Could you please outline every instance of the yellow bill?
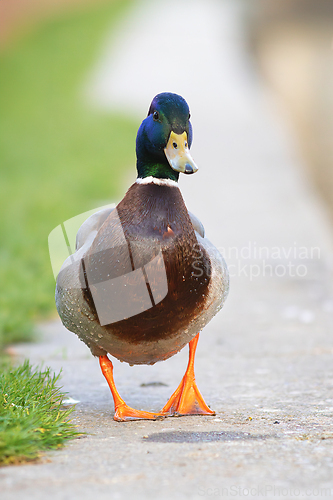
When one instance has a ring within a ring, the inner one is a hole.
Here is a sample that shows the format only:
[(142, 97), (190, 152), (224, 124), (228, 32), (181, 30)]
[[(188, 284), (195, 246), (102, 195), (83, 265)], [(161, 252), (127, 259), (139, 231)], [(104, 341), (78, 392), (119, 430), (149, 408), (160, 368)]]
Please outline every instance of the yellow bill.
[(164, 151), (168, 161), (173, 170), (187, 174), (191, 174), (197, 172), (198, 168), (190, 154), (187, 141), (187, 134), (185, 131), (181, 134), (177, 134), (172, 131), (169, 138), (167, 145)]

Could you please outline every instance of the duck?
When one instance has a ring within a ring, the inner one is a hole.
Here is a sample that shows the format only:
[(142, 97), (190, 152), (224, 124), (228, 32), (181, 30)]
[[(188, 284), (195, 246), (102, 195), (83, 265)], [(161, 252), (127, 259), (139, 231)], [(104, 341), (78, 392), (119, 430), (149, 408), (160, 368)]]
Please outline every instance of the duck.
[[(203, 223), (187, 209), (178, 184), (180, 174), (191, 175), (199, 170), (190, 153), (193, 135), (189, 107), (185, 99), (178, 94), (163, 92), (153, 98), (146, 117), (139, 127), (136, 140), (137, 178), (115, 208), (108, 207), (95, 213), (84, 222), (77, 232), (75, 252), (66, 259), (57, 277), (55, 300), (58, 313), (64, 326), (79, 337), (90, 349), (93, 356), (98, 357), (102, 372), (110, 388), (114, 403), (114, 420), (121, 422), (144, 419), (156, 420), (169, 416), (198, 415), (216, 415), (203, 399), (195, 381), (194, 362), (200, 332), (222, 307), (228, 294), (229, 278), (226, 263), (217, 248), (206, 238)], [(189, 360), (184, 376), (167, 403), (160, 411), (150, 412), (131, 408), (120, 395), (115, 384), (111, 356), (132, 365), (151, 364), (166, 360), (189, 344)]]

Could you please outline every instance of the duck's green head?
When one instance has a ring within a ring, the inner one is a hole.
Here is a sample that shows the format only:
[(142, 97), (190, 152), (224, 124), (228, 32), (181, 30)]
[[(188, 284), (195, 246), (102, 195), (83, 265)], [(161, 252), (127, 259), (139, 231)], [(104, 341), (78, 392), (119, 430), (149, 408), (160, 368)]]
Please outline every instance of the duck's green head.
[(179, 173), (191, 174), (197, 171), (198, 169), (190, 154), (189, 150), (192, 142), (192, 127), (190, 121), (190, 114), (188, 105), (182, 97), (176, 94), (170, 93), (161, 93), (154, 97), (149, 109), (147, 118), (142, 123), (138, 131), (136, 143), (137, 162), (138, 178), (144, 178), (150, 176), (178, 181)]

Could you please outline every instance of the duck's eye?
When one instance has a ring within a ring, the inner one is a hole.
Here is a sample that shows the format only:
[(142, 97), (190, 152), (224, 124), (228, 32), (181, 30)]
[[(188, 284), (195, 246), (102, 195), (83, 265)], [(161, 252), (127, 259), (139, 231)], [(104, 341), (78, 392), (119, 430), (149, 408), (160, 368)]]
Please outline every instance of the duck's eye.
[(174, 149), (177, 149), (178, 146), (176, 142), (173, 142), (173, 145)]
[(159, 118), (159, 113), (156, 111), (155, 110), (153, 114), (153, 118), (156, 122)]
[(185, 144), (185, 148), (187, 148), (187, 142), (185, 140), (184, 146)]

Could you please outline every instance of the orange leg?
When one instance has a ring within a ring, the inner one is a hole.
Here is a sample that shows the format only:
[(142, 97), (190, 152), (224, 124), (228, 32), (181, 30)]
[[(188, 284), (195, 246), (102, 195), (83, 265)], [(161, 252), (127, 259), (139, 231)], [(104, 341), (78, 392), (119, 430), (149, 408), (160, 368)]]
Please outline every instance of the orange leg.
[(105, 377), (107, 381), (113, 396), (115, 409), (114, 420), (119, 421), (139, 420), (144, 419), (149, 419), (154, 420), (159, 419), (165, 417), (160, 413), (153, 413), (144, 411), (136, 410), (128, 406), (121, 397), (118, 392), (115, 385), (113, 375), (113, 367), (112, 363), (108, 357), (105, 355), (99, 357), (100, 364), (102, 372)]
[(203, 398), (195, 382), (194, 367), (194, 361), (196, 349), (199, 337), (199, 333), (189, 344), (189, 362), (184, 376), (180, 384), (167, 403), (161, 411), (162, 414), (167, 415), (181, 416), (182, 415), (194, 415), (198, 414), (205, 415), (215, 415), (215, 412), (208, 407)]

